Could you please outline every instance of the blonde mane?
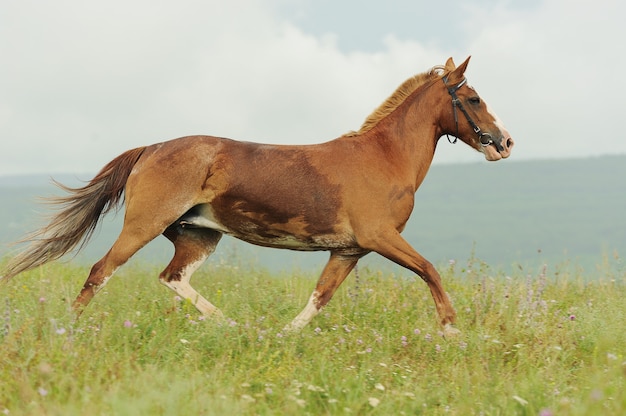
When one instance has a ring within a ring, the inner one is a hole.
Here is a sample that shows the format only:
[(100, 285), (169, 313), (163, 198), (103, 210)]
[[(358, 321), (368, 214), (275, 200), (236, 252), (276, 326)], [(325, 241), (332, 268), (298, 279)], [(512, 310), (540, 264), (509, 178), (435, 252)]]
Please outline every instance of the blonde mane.
[(367, 117), (358, 131), (351, 131), (343, 135), (348, 137), (360, 135), (370, 130), (402, 104), (411, 94), (424, 85), (435, 78), (443, 76), (445, 72), (445, 66), (435, 66), (428, 71), (414, 76), (408, 79), (398, 87), (390, 97), (386, 100)]

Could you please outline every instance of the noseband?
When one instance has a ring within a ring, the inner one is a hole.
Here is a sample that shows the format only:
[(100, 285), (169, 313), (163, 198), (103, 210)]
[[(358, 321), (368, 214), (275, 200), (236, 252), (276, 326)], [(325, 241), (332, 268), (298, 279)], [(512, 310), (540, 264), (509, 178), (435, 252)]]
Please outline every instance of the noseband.
[(456, 128), (456, 134), (454, 140), (450, 140), (450, 136), (447, 136), (449, 142), (455, 144), (459, 136), (459, 132), (457, 108), (462, 112), (475, 133), (477, 134), (481, 146), (486, 147), (492, 144), (494, 144), (500, 153), (505, 150), (501, 143), (495, 143), (490, 134), (482, 131), (473, 120), (462, 104), (456, 93), (461, 87), (467, 83), (467, 79), (465, 78), (455, 86), (449, 86), (447, 82), (448, 77), (444, 75), (443, 81), (446, 86), (449, 93), (452, 98), (452, 102), (454, 117)]

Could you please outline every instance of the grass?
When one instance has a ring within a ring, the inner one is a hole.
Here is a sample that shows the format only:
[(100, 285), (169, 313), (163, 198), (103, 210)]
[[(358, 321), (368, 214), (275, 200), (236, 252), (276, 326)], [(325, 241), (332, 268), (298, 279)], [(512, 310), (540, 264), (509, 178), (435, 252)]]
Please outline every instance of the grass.
[(351, 276), (328, 306), (301, 334), (287, 336), (280, 331), (304, 306), (317, 277), (303, 272), (293, 276), (274, 276), (265, 271), (221, 265), (204, 268), (194, 276), (195, 287), (229, 316), (222, 322), (200, 319), (195, 309), (157, 283), (158, 270), (151, 266), (126, 266), (93, 301), (77, 323), (68, 309), (89, 270), (56, 263), (22, 275), (0, 287), (0, 413), (12, 415), (268, 415), (272, 414), (437, 415), (626, 415), (626, 272), (618, 259), (604, 262), (596, 276), (580, 276), (554, 267), (507, 277), (477, 260), (440, 267), (443, 280), (458, 312), (458, 326), (464, 333), (456, 340), (443, 339), (429, 292), (423, 281), (360, 269), (358, 278)]

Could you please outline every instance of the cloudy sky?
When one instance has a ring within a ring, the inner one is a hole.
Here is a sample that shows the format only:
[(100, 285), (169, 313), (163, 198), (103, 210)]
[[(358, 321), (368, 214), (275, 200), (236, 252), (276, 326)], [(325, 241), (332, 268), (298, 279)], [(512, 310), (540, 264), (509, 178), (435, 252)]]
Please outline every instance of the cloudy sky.
[[(91, 173), (126, 149), (191, 134), (207, 134), (268, 143), (314, 143), (326, 141), (359, 127), (365, 117), (408, 77), (454, 57), (457, 63), (472, 55), (467, 74), (469, 81), (498, 113), (516, 141), (512, 159), (557, 158), (626, 153), (626, 144), (620, 121), (626, 118), (624, 71), (626, 56), (624, 50), (626, 2), (606, 0), (465, 0), (432, 1), (412, 0), (278, 0), (170, 1), (0, 0), (0, 175), (31, 173)], [(435, 163), (482, 161), (483, 157), (462, 144), (452, 145), (441, 141)]]

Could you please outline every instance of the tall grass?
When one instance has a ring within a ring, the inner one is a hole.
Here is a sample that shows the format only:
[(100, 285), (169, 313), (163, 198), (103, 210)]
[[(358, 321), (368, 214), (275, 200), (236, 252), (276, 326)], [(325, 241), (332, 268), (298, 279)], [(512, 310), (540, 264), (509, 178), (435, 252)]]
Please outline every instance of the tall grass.
[(201, 320), (193, 307), (156, 283), (158, 270), (151, 266), (126, 267), (98, 294), (77, 323), (73, 321), (69, 307), (88, 270), (56, 263), (22, 275), (0, 287), (0, 413), (12, 415), (213, 415), (300, 414), (555, 415), (626, 414), (626, 272), (617, 259), (605, 262), (595, 276), (581, 276), (550, 267), (506, 277), (477, 260), (440, 267), (442, 277), (458, 312), (459, 339), (443, 339), (428, 289), (421, 281), (365, 269), (350, 277), (321, 315), (299, 334), (288, 336), (280, 331), (303, 307), (316, 281), (315, 275), (277, 276), (250, 268), (219, 265), (202, 269), (192, 280), (196, 288), (224, 311), (227, 318), (220, 322)]

